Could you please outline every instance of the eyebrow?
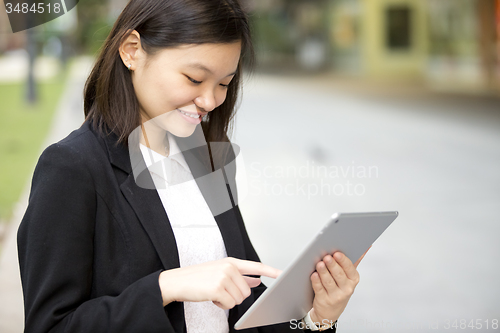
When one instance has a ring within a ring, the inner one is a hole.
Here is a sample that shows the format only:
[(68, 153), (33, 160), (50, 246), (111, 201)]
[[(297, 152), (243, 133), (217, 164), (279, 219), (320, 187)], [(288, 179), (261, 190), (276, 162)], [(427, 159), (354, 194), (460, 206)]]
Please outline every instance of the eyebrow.
[[(213, 75), (213, 74), (212, 70), (211, 70), (202, 64), (200, 63), (192, 63), (187, 65), (188, 67), (195, 68), (202, 70), (208, 73)], [(237, 70), (232, 73), (226, 76), (227, 77), (235, 75), (237, 72)]]

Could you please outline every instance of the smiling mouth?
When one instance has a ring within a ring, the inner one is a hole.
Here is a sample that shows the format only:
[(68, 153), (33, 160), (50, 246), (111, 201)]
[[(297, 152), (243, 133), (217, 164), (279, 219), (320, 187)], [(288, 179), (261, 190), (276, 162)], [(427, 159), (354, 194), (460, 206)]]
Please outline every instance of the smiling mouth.
[(180, 111), (179, 112), (186, 116), (190, 117), (191, 118), (200, 118), (200, 115), (198, 114), (189, 113), (185, 111), (180, 110), (182, 109), (176, 109)]
[(207, 114), (190, 113), (182, 110), (180, 109), (176, 109), (181, 113), (184, 115), (185, 115), (191, 118), (197, 119), (198, 118), (202, 118), (206, 116)]

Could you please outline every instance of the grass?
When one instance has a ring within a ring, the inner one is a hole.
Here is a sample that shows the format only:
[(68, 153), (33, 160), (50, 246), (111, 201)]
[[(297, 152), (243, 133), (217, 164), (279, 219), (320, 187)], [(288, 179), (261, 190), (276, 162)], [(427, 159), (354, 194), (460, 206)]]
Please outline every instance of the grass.
[(32, 175), (33, 169), (40, 153), (41, 145), (47, 134), (58, 103), (62, 94), (67, 76), (67, 71), (60, 71), (58, 75), (43, 82), (37, 82), (38, 96), (38, 103), (31, 105), (24, 101), (25, 91), (25, 82), (19, 83), (0, 84), (0, 207), (0, 220), (7, 221), (11, 216), (14, 205), (18, 200), (28, 180)]

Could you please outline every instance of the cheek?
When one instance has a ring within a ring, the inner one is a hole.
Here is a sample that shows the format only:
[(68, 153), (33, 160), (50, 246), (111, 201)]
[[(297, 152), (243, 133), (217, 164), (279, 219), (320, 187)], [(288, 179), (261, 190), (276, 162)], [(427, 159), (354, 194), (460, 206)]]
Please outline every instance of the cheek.
[(216, 100), (217, 106), (221, 106), (219, 105), (223, 104), (227, 97), (228, 89), (225, 89), (217, 93), (216, 98)]
[(165, 94), (166, 102), (170, 104), (172, 107), (172, 109), (179, 108), (189, 105), (193, 104), (196, 97), (196, 93), (195, 95), (190, 89), (169, 89), (168, 93)]
[(133, 83), (136, 94), (142, 107), (145, 108), (145, 111), (154, 113), (158, 112), (158, 108), (162, 109), (165, 105), (162, 101), (165, 97), (165, 93), (167, 84), (159, 75), (154, 76), (151, 70), (147, 70), (139, 74), (135, 79)]
[(162, 100), (161, 103), (164, 107), (168, 107), (172, 110), (185, 105), (194, 99), (194, 95), (192, 89), (190, 89), (177, 80), (172, 80), (172, 78), (167, 77), (163, 79), (159, 79), (158, 76), (155, 80), (156, 83), (155, 88), (155, 94)]

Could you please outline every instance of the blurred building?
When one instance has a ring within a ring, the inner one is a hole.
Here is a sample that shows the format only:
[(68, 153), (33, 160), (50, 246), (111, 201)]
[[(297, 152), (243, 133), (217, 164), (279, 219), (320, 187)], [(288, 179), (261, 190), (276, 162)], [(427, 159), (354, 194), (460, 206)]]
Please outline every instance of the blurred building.
[(340, 72), (347, 72), (382, 77), (419, 78), (425, 71), (427, 44), (426, 2), (419, 0), (353, 0), (337, 0), (331, 1), (327, 11), (329, 16), (329, 39), (332, 51), (332, 57), (331, 61), (333, 69)]
[[(500, 0), (245, 0), (241, 1), (249, 11), (254, 31), (256, 49), (261, 69), (270, 72), (279, 72), (298, 69), (308, 72), (331, 71), (336, 73), (363, 77), (420, 81), (438, 89), (457, 90), (500, 91)], [(39, 43), (45, 45), (51, 40), (51, 33), (62, 40), (62, 45), (68, 44), (68, 38), (74, 39), (75, 46), (96, 44), (91, 50), (92, 55), (104, 39), (108, 31), (103, 26), (110, 26), (129, 0), (92, 1), (78, 4), (77, 37), (70, 37), (56, 28), (64, 25), (61, 19), (43, 27)], [(24, 47), (26, 42), (25, 31), (12, 34), (6, 13), (0, 10), (0, 53)], [(77, 18), (68, 13), (64, 19)]]
[(368, 77), (423, 81), (436, 88), (456, 90), (500, 90), (500, 0), (253, 0), (250, 9), (256, 37), (256, 47), (262, 68), (266, 70), (282, 70), (299, 68), (310, 71), (330, 70), (338, 73)]
[(439, 88), (449, 87), (459, 89), (490, 90), (500, 91), (500, 74), (499, 67), (500, 61), (499, 42), (500, 33), (498, 29), (500, 21), (500, 0), (444, 0), (436, 1), (428, 0), (429, 34), (429, 45), (426, 76), (431, 84)]

